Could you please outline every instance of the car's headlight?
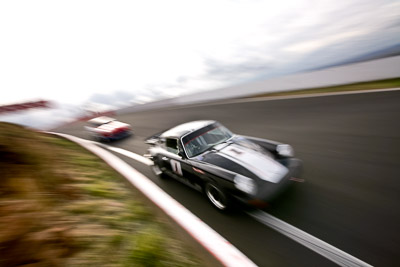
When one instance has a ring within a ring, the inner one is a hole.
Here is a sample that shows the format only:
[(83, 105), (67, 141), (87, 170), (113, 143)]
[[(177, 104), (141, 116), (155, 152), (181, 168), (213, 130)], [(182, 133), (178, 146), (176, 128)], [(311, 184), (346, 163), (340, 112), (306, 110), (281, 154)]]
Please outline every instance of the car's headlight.
[(294, 156), (294, 152), (293, 147), (287, 144), (281, 144), (277, 146), (276, 151), (277, 151), (279, 155), (286, 157), (292, 157)]
[(246, 193), (251, 194), (255, 194), (256, 190), (256, 186), (254, 180), (239, 174), (235, 176), (234, 181), (235, 187), (240, 190)]

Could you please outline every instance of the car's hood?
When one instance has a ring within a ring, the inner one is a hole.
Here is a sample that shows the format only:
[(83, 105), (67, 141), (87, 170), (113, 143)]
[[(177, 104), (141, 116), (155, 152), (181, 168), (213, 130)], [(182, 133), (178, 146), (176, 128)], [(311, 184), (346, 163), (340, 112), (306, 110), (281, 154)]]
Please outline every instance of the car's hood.
[(232, 141), (215, 146), (213, 150), (198, 157), (199, 160), (203, 161), (242, 175), (252, 178), (257, 177), (263, 180), (274, 183), (278, 183), (287, 173), (288, 169), (275, 160), (270, 154), (257, 145), (243, 138), (237, 138)]

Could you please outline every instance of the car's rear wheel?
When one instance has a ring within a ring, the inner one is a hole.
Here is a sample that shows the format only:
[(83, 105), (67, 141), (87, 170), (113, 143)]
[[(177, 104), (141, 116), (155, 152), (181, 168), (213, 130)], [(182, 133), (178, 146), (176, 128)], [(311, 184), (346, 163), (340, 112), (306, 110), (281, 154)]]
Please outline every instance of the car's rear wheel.
[(207, 183), (205, 186), (205, 193), (208, 199), (214, 207), (220, 211), (224, 211), (228, 210), (229, 206), (229, 198), (225, 192), (219, 186), (214, 183)]

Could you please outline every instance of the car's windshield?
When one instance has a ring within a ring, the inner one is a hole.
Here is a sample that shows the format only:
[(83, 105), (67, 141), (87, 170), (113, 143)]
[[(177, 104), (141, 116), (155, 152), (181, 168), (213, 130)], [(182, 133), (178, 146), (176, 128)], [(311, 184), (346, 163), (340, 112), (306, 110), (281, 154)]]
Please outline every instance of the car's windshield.
[(210, 125), (198, 130), (183, 138), (183, 144), (188, 157), (196, 156), (211, 148), (216, 145), (224, 142), (229, 139), (233, 136), (231, 132), (223, 126), (218, 123), (213, 123), (215, 124)]

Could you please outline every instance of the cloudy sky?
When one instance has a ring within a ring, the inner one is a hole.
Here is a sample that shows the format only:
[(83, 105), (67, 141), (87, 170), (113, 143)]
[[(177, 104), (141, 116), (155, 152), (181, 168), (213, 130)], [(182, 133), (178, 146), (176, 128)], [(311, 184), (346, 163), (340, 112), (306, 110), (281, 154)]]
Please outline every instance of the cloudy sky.
[(89, 101), (116, 104), (135, 99), (136, 103), (148, 101), (157, 97), (170, 97), (192, 92), (223, 87), (257, 79), (264, 79), (332, 63), (400, 43), (400, 2), (389, 0), (290, 0), (269, 1), (247, 0), (212, 0), (190, 1), (185, 0), (109, 1), (73, 1), (0, 1), (0, 84), (1, 92), (0, 105), (36, 99), (52, 100), (67, 105), (82, 105)]

